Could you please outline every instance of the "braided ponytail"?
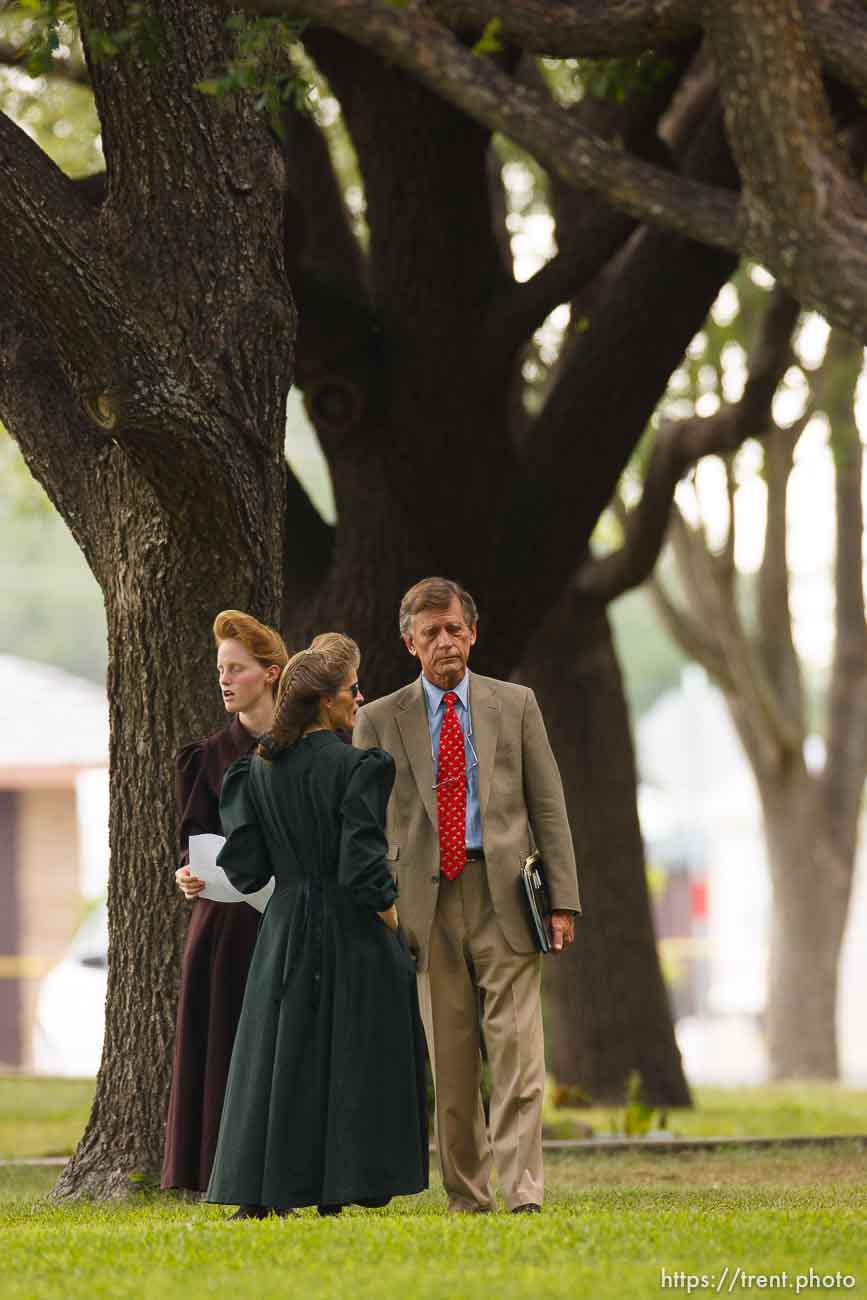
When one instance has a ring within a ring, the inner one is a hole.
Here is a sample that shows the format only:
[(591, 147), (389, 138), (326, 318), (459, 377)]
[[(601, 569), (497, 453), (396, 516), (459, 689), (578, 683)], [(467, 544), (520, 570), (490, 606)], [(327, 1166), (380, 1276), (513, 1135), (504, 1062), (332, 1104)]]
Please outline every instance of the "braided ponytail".
[(319, 702), (322, 695), (335, 694), (340, 690), (346, 675), (345, 663), (320, 651), (308, 649), (294, 654), (283, 670), (279, 683), (275, 716), (271, 729), (260, 739), (257, 749), (258, 754), (268, 761), (296, 744), (305, 730), (313, 725), (319, 717)]

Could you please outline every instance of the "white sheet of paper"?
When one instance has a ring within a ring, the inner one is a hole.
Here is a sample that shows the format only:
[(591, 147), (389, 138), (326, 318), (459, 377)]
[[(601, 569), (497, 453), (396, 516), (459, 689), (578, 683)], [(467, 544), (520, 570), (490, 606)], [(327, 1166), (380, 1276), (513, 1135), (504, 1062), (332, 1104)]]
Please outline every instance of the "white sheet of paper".
[(225, 837), (210, 833), (189, 837), (189, 867), (192, 875), (207, 882), (200, 896), (214, 901), (230, 903), (244, 902), (263, 913), (274, 891), (275, 885), (273, 876), (262, 889), (250, 894), (243, 894), (231, 884), (225, 872), (216, 862), (217, 855), (225, 843)]

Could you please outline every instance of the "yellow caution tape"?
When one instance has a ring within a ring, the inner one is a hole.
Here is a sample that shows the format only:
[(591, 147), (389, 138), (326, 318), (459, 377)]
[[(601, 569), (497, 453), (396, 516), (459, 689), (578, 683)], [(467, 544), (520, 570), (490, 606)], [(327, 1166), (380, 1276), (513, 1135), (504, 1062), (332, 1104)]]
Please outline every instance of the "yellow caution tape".
[(705, 936), (671, 936), (663, 938), (658, 941), (658, 948), (662, 957), (667, 956), (681, 958), (696, 958), (708, 955), (712, 949), (709, 939)]
[(46, 957), (22, 955), (0, 955), (0, 979), (36, 979), (41, 978), (56, 964), (55, 960)]

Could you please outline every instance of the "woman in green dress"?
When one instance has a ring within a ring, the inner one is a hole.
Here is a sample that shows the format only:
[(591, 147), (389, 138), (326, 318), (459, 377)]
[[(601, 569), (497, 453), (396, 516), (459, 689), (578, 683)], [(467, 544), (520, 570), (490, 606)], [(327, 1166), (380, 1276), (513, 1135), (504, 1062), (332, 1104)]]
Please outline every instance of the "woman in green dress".
[(357, 679), (358, 649), (348, 638), (331, 638), (327, 653), (309, 650), (293, 656), (283, 673), (274, 724), (252, 758), (242, 758), (227, 771), (219, 811), (227, 840), (217, 860), (238, 889), (252, 893), (274, 876), (277, 886), (261, 922), (235, 1041), (208, 1200), (242, 1207), (234, 1217), (253, 1219), (310, 1205), (332, 1214), (345, 1204), (384, 1205), (394, 1195), (416, 1194), (428, 1185), (428, 1145), (423, 1036), (418, 1008), (414, 964), (398, 928), (395, 885), (386, 860), (385, 812), (394, 779), (393, 759), (381, 749), (356, 750), (342, 743), (336, 731), (353, 725), (361, 697)]

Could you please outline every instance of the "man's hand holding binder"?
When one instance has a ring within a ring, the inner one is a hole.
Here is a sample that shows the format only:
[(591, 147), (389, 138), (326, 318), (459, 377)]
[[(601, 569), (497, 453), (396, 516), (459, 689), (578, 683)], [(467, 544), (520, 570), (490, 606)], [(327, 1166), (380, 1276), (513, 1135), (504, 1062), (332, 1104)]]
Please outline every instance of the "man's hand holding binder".
[(551, 950), (555, 952), (565, 951), (574, 941), (575, 927), (575, 914), (567, 911), (555, 911), (550, 914), (549, 925), (551, 936)]
[(574, 940), (574, 913), (560, 910), (551, 911), (543, 860), (537, 850), (528, 857), (520, 873), (520, 883), (523, 894), (530, 926), (539, 950), (543, 953), (564, 951)]

